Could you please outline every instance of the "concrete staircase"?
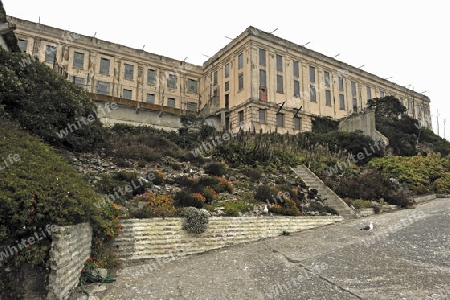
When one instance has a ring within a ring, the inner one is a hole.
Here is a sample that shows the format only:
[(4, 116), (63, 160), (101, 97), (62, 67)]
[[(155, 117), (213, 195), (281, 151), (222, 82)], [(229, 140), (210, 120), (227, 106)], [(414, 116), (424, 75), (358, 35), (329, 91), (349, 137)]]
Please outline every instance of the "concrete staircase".
[(311, 188), (317, 189), (322, 198), (325, 199), (324, 203), (329, 206), (335, 209), (345, 220), (357, 218), (356, 217), (354, 210), (347, 205), (344, 201), (329, 188), (312, 172), (304, 165), (300, 165), (295, 168), (291, 168), (297, 175), (301, 177), (304, 182)]

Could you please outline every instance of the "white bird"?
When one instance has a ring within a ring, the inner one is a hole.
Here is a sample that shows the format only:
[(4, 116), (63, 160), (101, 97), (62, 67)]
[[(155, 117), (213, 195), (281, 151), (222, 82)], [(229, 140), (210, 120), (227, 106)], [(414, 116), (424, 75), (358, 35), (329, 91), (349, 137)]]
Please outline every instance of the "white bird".
[(267, 207), (267, 205), (265, 205), (263, 211), (266, 215), (269, 211)]
[(359, 229), (361, 230), (369, 230), (369, 231), (373, 229), (373, 225), (372, 220), (369, 225), (364, 227), (364, 228)]

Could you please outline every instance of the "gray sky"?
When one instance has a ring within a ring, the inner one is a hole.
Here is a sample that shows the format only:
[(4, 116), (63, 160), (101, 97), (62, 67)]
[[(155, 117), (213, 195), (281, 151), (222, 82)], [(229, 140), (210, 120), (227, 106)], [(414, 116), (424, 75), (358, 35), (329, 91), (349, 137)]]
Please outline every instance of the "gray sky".
[(144, 47), (146, 51), (181, 60), (200, 65), (207, 59), (206, 55), (212, 56), (230, 41), (227, 37), (234, 38), (251, 25), (268, 32), (275, 31), (275, 35), (301, 45), (309, 43), (306, 47), (337, 59), (356, 67), (363, 65), (362, 69), (403, 86), (408, 86), (430, 97), (433, 129), (437, 134), (437, 118), (439, 121), (439, 134), (444, 138), (444, 119), (446, 128), (445, 137), (450, 140), (450, 116), (446, 101), (448, 94), (445, 70), (450, 70), (450, 44), (447, 39), (450, 22), (446, 1), (407, 1), (393, 0), (361, 1), (341, 0), (289, 1), (285, 0), (269, 1), (245, 1), (228, 0), (219, 2), (194, 0), (188, 1), (171, 0), (145, 2), (136, 0), (120, 1), (80, 0), (71, 2), (58, 0), (3, 0), (7, 14), (23, 19), (44, 24), (90, 36), (95, 34), (97, 38), (139, 49)]

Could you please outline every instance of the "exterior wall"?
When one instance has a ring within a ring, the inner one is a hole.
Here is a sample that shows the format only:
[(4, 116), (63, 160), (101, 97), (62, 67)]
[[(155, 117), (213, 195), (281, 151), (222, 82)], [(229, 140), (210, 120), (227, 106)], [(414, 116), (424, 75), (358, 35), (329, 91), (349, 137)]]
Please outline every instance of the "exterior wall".
[(350, 116), (339, 123), (339, 131), (346, 131), (350, 132), (357, 131), (361, 131), (366, 135), (371, 137), (375, 141), (383, 140), (385, 145), (389, 144), (388, 138), (376, 130), (375, 117), (375, 110), (368, 110), (363, 112), (365, 113)]
[(80, 274), (86, 260), (91, 254), (92, 228), (87, 222), (72, 226), (64, 226), (58, 227), (58, 231), (53, 233), (52, 238), (52, 247), (50, 251), (50, 263), (51, 269), (49, 277), (48, 297), (46, 299), (56, 299), (60, 300), (68, 299), (71, 290), (78, 285)]
[[(244, 52), (244, 66), (243, 71), (245, 88), (236, 94), (235, 88), (230, 88), (230, 107), (234, 108), (249, 100), (259, 100), (260, 76), (259, 71), (263, 69), (266, 73), (267, 103), (284, 103), (283, 110), (296, 109), (301, 106), (304, 113), (311, 116), (329, 116), (335, 119), (342, 119), (355, 111), (359, 112), (366, 107), (368, 99), (382, 97), (381, 91), (386, 96), (391, 95), (403, 100), (406, 107), (411, 101), (411, 108), (409, 115), (422, 121), (422, 125), (431, 127), (429, 101), (428, 97), (359, 69), (277, 37), (254, 28), (250, 27), (204, 64), (205, 71), (217, 69), (221, 70), (227, 62), (231, 62), (232, 66), (236, 64), (238, 55)], [(265, 58), (266, 63), (263, 67), (259, 62), (259, 49), (264, 49), (266, 53)], [(283, 82), (283, 92), (277, 91), (277, 76), (282, 76)], [(310, 85), (315, 86), (316, 94), (316, 100), (310, 99)], [(298, 95), (294, 95), (294, 80), (298, 81), (300, 86)], [(277, 55), (282, 57), (282, 70), (277, 70)], [(313, 83), (310, 79), (310, 66), (315, 68), (315, 79)], [(298, 63), (298, 76), (294, 76), (294, 61)], [(326, 90), (330, 92), (330, 103), (326, 103)], [(325, 72), (329, 73), (329, 86), (325, 82)], [(224, 103), (224, 94), (220, 94), (220, 105)], [(237, 76), (236, 68), (230, 72), (233, 76)], [(340, 105), (340, 95), (343, 95), (343, 106)], [(236, 78), (230, 82), (230, 87), (236, 83)], [(338, 83), (342, 76), (342, 88)], [(221, 80), (219, 76), (219, 84), (225, 84)], [(235, 119), (231, 112), (230, 119)], [(246, 91), (250, 83), (250, 91)], [(352, 87), (353, 81), (355, 86), (354, 91)], [(354, 106), (353, 99), (355, 99), (356, 108)], [(367, 93), (370, 86), (370, 95)]]
[[(40, 61), (45, 61), (46, 46), (55, 46), (57, 50), (56, 58), (59, 65), (64, 66), (69, 76), (68, 80), (74, 80), (74, 76), (84, 81), (84, 87), (88, 92), (97, 93), (98, 81), (110, 83), (110, 92), (107, 94), (116, 97), (123, 97), (124, 89), (132, 91), (131, 100), (146, 102), (147, 94), (155, 94), (155, 103), (167, 107), (169, 97), (175, 99), (175, 108), (187, 109), (187, 102), (196, 103), (198, 108), (201, 92), (204, 84), (201, 80), (203, 76), (202, 68), (180, 61), (100, 40), (94, 37), (89, 37), (12, 17), (8, 17), (11, 22), (17, 25), (16, 33), (19, 39), (28, 41), (27, 53), (35, 55)], [(82, 68), (74, 68), (74, 56), (75, 52), (84, 54), (84, 63)], [(109, 74), (100, 74), (100, 62), (102, 58), (110, 60)], [(188, 91), (187, 84), (188, 79), (196, 80), (198, 84), (196, 93)], [(147, 69), (154, 69), (156, 73), (155, 83), (147, 83)], [(125, 78), (125, 63), (134, 67), (132, 79)], [(167, 80), (169, 74), (177, 76), (175, 88), (169, 88)], [(53, 66), (53, 62), (46, 62), (49, 66)]]
[[(19, 39), (28, 41), (26, 51), (44, 61), (47, 46), (55, 46), (57, 50), (56, 64), (63, 67), (68, 74), (68, 79), (84, 87), (90, 93), (105, 93), (98, 90), (100, 81), (109, 84), (108, 95), (119, 98), (128, 98), (124, 90), (131, 91), (131, 100), (142, 103), (147, 101), (147, 95), (154, 95), (154, 104), (164, 107), (169, 106), (168, 99), (175, 99), (175, 108), (186, 111), (190, 102), (206, 116), (221, 115), (219, 131), (225, 128), (235, 131), (241, 128), (258, 128), (264, 131), (276, 131), (294, 134), (303, 131), (310, 130), (311, 116), (329, 116), (337, 120), (364, 109), (369, 98), (381, 97), (381, 91), (386, 96), (391, 95), (402, 100), (410, 116), (419, 119), (422, 125), (431, 128), (430, 101), (428, 97), (349, 65), (252, 27), (248, 28), (201, 66), (193, 65), (173, 59), (89, 37), (8, 16), (9, 22), (17, 26), (16, 33)], [(268, 111), (267, 122), (262, 125), (254, 115), (255, 107), (261, 107), (255, 101), (267, 106)], [(301, 130), (294, 129), (293, 116), (301, 106), (302, 126)], [(261, 97), (260, 69), (266, 71), (266, 97)], [(100, 67), (102, 58), (110, 61), (110, 69), (108, 74), (101, 74)], [(74, 67), (75, 52), (84, 54), (83, 67)], [(278, 126), (273, 117), (278, 111), (286, 116), (283, 126)], [(125, 78), (125, 64), (133, 66), (132, 79)], [(197, 91), (191, 93), (188, 89), (188, 80), (197, 81)], [(259, 49), (266, 50), (264, 67), (259, 62)], [(176, 76), (176, 84), (174, 88), (169, 87), (168, 78), (172, 75)], [(243, 121), (239, 121), (237, 116), (239, 109), (248, 112)], [(154, 82), (148, 81), (148, 70), (154, 70), (156, 74)], [(277, 91), (277, 76), (282, 76), (282, 91)], [(310, 86), (315, 87), (316, 100), (311, 99)], [(310, 67), (314, 67), (315, 81), (310, 81)], [(299, 92), (294, 94), (294, 80), (299, 82)], [(277, 56), (281, 57), (282, 70), (277, 69)], [(298, 62), (298, 76), (294, 74), (294, 62)], [(326, 84), (325, 72), (329, 73), (329, 84)], [(330, 94), (330, 103), (326, 103), (327, 90)], [(240, 75), (244, 84), (239, 88)], [(342, 89), (339, 84), (340, 76), (343, 80)], [(224, 74), (227, 66), (229, 71), (228, 77)], [(242, 66), (239, 65), (239, 58), (242, 54)], [(340, 97), (343, 97), (343, 106), (340, 105)], [(51, 68), (54, 62), (46, 62)], [(353, 92), (352, 81), (356, 87)], [(282, 110), (277, 109), (283, 103)], [(371, 95), (367, 94), (370, 86)]]
[(199, 253), (223, 247), (281, 235), (283, 231), (294, 232), (343, 221), (342, 217), (329, 216), (329, 217), (231, 217), (210, 217), (207, 230), (201, 234), (190, 234), (182, 229), (183, 218), (170, 218), (132, 219), (124, 220), (122, 233), (112, 244), (117, 248), (116, 253), (123, 261), (130, 261), (142, 259), (150, 259), (185, 255)]

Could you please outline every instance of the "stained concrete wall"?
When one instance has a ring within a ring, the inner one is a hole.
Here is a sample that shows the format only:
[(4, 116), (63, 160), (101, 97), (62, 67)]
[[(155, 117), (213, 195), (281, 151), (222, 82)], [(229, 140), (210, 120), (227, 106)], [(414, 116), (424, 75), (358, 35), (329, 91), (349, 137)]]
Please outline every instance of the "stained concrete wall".
[(78, 285), (80, 275), (85, 263), (91, 252), (92, 229), (89, 223), (83, 223), (72, 226), (62, 226), (58, 227), (57, 232), (53, 233), (52, 247), (50, 251), (50, 263), (51, 272), (49, 278), (48, 294), (47, 299), (63, 300), (68, 299), (70, 291)]
[(183, 218), (173, 218), (129, 219), (122, 222), (123, 227), (121, 235), (113, 241), (113, 245), (119, 258), (125, 261), (181, 256), (198, 253), (227, 246), (281, 235), (283, 231), (294, 232), (334, 223), (344, 220), (339, 216), (324, 216), (320, 217), (210, 217), (207, 231), (201, 234), (190, 234), (182, 229)]
[(362, 113), (353, 115), (352, 115), (347, 118), (343, 120), (339, 124), (339, 130), (342, 131), (354, 132), (355, 131), (362, 131), (366, 135), (371, 137), (375, 141), (383, 140), (385, 145), (388, 145), (389, 141), (387, 137), (386, 137), (376, 130), (375, 115), (375, 110), (367, 110)]

